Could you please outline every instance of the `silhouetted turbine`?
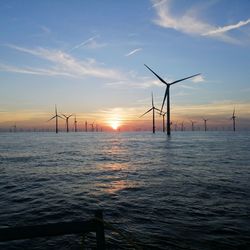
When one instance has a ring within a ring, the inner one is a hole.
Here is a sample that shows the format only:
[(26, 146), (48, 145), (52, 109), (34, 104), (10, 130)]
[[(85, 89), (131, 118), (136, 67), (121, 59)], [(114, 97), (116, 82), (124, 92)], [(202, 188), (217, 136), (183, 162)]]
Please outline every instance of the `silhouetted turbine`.
[(55, 118), (56, 118), (56, 133), (58, 133), (58, 117), (62, 119), (64, 119), (62, 117), (58, 115), (57, 111), (57, 107), (55, 104), (55, 116), (54, 115), (51, 119), (47, 120), (50, 121), (54, 119)]
[(77, 123), (76, 116), (75, 114), (74, 125), (74, 131), (77, 132)]
[(91, 126), (91, 132), (94, 132), (94, 122), (92, 124), (88, 124)]
[(184, 122), (182, 122), (181, 125), (181, 131), (184, 131)]
[(151, 69), (145, 64), (144, 64), (160, 81), (166, 85), (166, 89), (162, 105), (161, 109), (161, 113), (167, 96), (167, 134), (170, 135), (171, 128), (170, 123), (170, 86), (174, 84), (188, 79), (197, 76), (201, 73), (193, 75), (185, 78), (174, 81), (175, 82), (168, 83), (164, 80)]
[(194, 131), (194, 125), (196, 122), (191, 120), (190, 122), (191, 122), (192, 131)]
[(162, 116), (163, 120), (162, 119), (163, 124), (162, 125), (163, 131), (164, 133), (166, 129), (165, 116), (167, 112), (161, 112), (160, 114), (160, 112), (158, 113)]
[(86, 120), (85, 123), (85, 132), (88, 132), (88, 126), (87, 128), (88, 125)]
[(236, 129), (235, 122), (235, 117), (236, 119), (235, 112), (235, 107), (233, 113), (233, 114), (231, 118), (233, 121), (233, 129), (234, 133)]
[(155, 110), (159, 111), (161, 114), (161, 111), (155, 107), (154, 108), (153, 94), (152, 92), (152, 108), (151, 108), (142, 115), (139, 117), (143, 117), (143, 116), (151, 111), (153, 111), (153, 133), (155, 133)]
[(204, 129), (205, 133), (207, 130), (207, 123), (208, 119), (204, 119), (203, 117), (204, 123)]
[(65, 117), (66, 123), (66, 129), (68, 133), (69, 131), (69, 122), (68, 124), (69, 118), (74, 114), (72, 114), (68, 116), (64, 115), (66, 114), (61, 114)]

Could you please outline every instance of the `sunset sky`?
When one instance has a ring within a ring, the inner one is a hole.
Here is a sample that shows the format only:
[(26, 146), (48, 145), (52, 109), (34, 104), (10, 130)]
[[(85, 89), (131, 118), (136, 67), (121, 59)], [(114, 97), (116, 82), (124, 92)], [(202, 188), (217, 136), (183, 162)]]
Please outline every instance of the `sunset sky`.
[[(216, 125), (229, 125), (234, 107), (241, 127), (250, 127), (250, 0), (222, 0), (200, 1), (170, 0), (154, 1), (146, 0), (136, 1), (132, 0), (120, 1), (109, 0), (103, 1), (87, 0), (83, 1), (49, 0), (38, 1), (24, 0), (1, 0), (0, 5), (0, 120), (0, 128), (9, 127), (15, 123), (20, 126), (43, 127), (54, 125), (46, 122), (54, 113), (56, 103), (60, 112), (67, 114), (75, 113), (82, 124), (86, 120), (109, 126), (113, 121), (125, 129), (136, 129), (146, 124), (150, 126), (151, 114), (139, 119), (138, 117), (151, 107), (151, 92), (154, 93), (156, 106), (160, 107), (166, 87), (145, 68), (144, 63), (148, 65), (168, 82), (202, 72), (201, 76), (179, 83), (171, 87), (171, 108), (173, 121), (190, 121), (190, 119), (200, 122), (204, 116)], [(157, 117), (159, 126), (161, 119)]]

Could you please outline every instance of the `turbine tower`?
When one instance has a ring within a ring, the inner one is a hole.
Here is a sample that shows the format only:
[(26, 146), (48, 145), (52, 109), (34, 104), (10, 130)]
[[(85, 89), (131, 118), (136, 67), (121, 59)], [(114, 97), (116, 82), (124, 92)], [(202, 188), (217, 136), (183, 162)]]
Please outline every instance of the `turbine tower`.
[(196, 130), (194, 129), (194, 125), (196, 122), (191, 120), (190, 123), (191, 121), (191, 127), (192, 131)]
[(88, 132), (88, 125), (86, 120), (85, 123), (85, 132)]
[(75, 114), (74, 125), (74, 131), (77, 132), (77, 123), (76, 116)]
[(207, 123), (208, 119), (204, 119), (203, 117), (204, 125), (204, 130), (206, 133), (207, 129)]
[(167, 133), (169, 136), (171, 132), (170, 119), (170, 86), (177, 83), (188, 79), (197, 76), (201, 74), (196, 74), (185, 78), (174, 81), (175, 82), (168, 83), (164, 80), (151, 69), (145, 64), (144, 64), (160, 81), (166, 85), (166, 88), (164, 97), (161, 109), (161, 113), (167, 96)]
[(161, 112), (163, 113), (158, 113), (162, 116), (163, 120), (161, 121), (163, 122), (162, 126), (164, 134), (166, 130), (165, 116), (167, 112)]
[(94, 122), (92, 124), (88, 124), (91, 126), (91, 132), (94, 132)]
[(234, 108), (232, 117), (231, 118), (233, 121), (233, 129), (234, 133), (236, 129), (235, 122), (235, 117), (236, 119), (235, 112), (235, 108)]
[(65, 117), (66, 123), (66, 129), (68, 133), (69, 131), (69, 122), (68, 122), (70, 117), (73, 115), (74, 114), (72, 114), (68, 116), (65, 115), (65, 114), (61, 114)]
[(157, 108), (154, 106), (153, 96), (153, 92), (152, 94), (152, 107), (142, 115), (139, 117), (143, 117), (143, 116), (151, 111), (153, 111), (153, 133), (155, 133), (155, 110), (159, 111), (161, 114), (161, 111)]
[(47, 120), (50, 121), (54, 119), (55, 117), (56, 120), (56, 133), (58, 133), (58, 117), (62, 119), (64, 119), (59, 115), (58, 115), (57, 111), (57, 107), (55, 104), (55, 116), (54, 115), (51, 119)]

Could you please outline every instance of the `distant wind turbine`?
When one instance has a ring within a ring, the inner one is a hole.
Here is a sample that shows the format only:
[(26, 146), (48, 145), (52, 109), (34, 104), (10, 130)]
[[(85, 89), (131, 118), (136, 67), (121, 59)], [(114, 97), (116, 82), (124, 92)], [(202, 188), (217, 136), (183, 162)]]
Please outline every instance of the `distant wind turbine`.
[(236, 119), (235, 112), (235, 108), (234, 108), (232, 117), (231, 118), (233, 121), (233, 129), (234, 133), (236, 129), (235, 122), (235, 117)]
[(164, 134), (166, 130), (165, 116), (167, 112), (160, 112), (162, 113), (158, 113), (162, 116), (163, 120), (161, 121), (163, 122), (162, 126)]
[(194, 125), (196, 122), (191, 120), (190, 123), (191, 121), (191, 126), (193, 132), (194, 130)]
[(161, 111), (157, 108), (154, 106), (153, 93), (152, 94), (152, 107), (142, 115), (139, 117), (142, 117), (151, 111), (153, 111), (153, 133), (155, 133), (155, 110), (159, 111), (161, 114)]
[(166, 85), (166, 88), (164, 97), (161, 109), (161, 113), (167, 96), (167, 133), (169, 136), (171, 132), (170, 117), (170, 86), (177, 83), (194, 77), (200, 75), (200, 73), (198, 74), (193, 75), (185, 78), (174, 81), (175, 82), (168, 83), (164, 80), (151, 69), (145, 64), (144, 64), (160, 81)]
[(182, 122), (181, 125), (181, 131), (184, 131), (184, 122)]
[(88, 124), (91, 126), (91, 132), (94, 132), (94, 122), (92, 124)]
[(86, 120), (85, 123), (85, 132), (88, 132), (88, 125)]
[(57, 107), (55, 104), (55, 116), (54, 115), (51, 119), (47, 120), (50, 121), (54, 119), (55, 117), (56, 120), (56, 133), (58, 133), (58, 117), (62, 119), (64, 119), (59, 115), (58, 115), (57, 111)]
[(74, 131), (77, 132), (77, 123), (76, 116), (75, 114), (74, 125)]
[(69, 118), (74, 114), (72, 114), (68, 116), (64, 115), (66, 114), (61, 114), (65, 117), (66, 123), (66, 129), (68, 133), (69, 131)]
[(13, 132), (16, 132), (17, 131), (17, 127), (15, 123), (13, 126)]
[(208, 119), (204, 119), (203, 117), (204, 125), (204, 130), (206, 133), (207, 129), (207, 123)]

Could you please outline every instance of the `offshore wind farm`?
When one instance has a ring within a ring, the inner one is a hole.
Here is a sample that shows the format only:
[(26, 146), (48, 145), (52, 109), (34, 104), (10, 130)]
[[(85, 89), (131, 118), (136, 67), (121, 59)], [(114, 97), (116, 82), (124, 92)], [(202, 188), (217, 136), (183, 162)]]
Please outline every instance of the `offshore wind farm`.
[(63, 249), (172, 249), (214, 250), (221, 249), (248, 249), (250, 230), (249, 210), (250, 202), (250, 101), (249, 97), (250, 33), (250, 4), (246, 1), (212, 1), (208, 2), (163, 0), (127, 1), (25, 1), (3, 0), (0, 4), (0, 32), (5, 35), (0, 38), (0, 175), (0, 249), (10, 250), (15, 249)]

